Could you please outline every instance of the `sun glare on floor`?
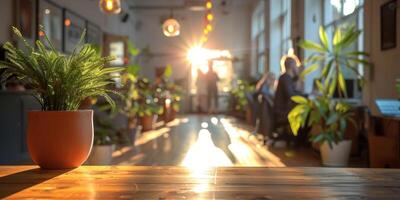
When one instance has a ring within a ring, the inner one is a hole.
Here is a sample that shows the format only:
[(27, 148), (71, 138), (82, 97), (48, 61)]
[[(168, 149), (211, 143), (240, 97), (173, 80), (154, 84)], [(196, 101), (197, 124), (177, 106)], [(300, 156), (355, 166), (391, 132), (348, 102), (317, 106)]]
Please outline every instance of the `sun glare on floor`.
[(189, 168), (193, 170), (202, 170), (214, 167), (225, 166), (232, 166), (233, 164), (226, 154), (220, 149), (216, 147), (212, 141), (211, 134), (207, 129), (201, 129), (196, 143), (192, 145), (185, 157), (181, 165)]

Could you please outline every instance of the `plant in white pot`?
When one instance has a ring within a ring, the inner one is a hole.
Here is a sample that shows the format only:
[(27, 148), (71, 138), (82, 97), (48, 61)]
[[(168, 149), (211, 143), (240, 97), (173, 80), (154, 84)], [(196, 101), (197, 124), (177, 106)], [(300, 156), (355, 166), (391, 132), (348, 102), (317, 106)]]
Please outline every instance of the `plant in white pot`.
[(14, 34), (24, 43), (24, 50), (17, 48), (8, 42), (4, 46), (8, 54), (8, 62), (1, 62), (1, 68), (5, 69), (5, 78), (14, 75), (36, 90), (34, 95), (42, 107), (42, 111), (32, 111), (28, 113), (27, 144), (32, 160), (42, 168), (51, 169), (62, 169), (79, 167), (87, 159), (93, 143), (93, 110), (78, 110), (82, 101), (88, 97), (103, 96), (111, 105), (115, 104), (107, 93), (112, 92), (106, 86), (112, 83), (110, 74), (121, 70), (117, 68), (105, 67), (112, 58), (99, 56), (95, 49), (90, 45), (80, 45), (83, 40), (85, 33), (82, 34), (81, 39), (76, 48), (71, 55), (65, 55), (56, 51), (49, 39), (44, 35), (48, 48), (38, 39), (35, 47), (31, 46), (23, 37), (19, 30), (13, 27)]
[(93, 147), (91, 151), (90, 155), (88, 159), (88, 164), (93, 165), (109, 165), (112, 160), (112, 154), (115, 149), (115, 143), (116, 131), (111, 120), (107, 117), (102, 117), (102, 118), (95, 114), (94, 121), (95, 127), (94, 134), (94, 138)]
[(289, 114), (289, 121), (294, 134), (297, 135), (300, 127), (311, 126), (318, 126), (319, 130), (319, 134), (311, 136), (311, 141), (317, 143), (321, 144), (320, 148), (323, 164), (327, 166), (343, 166), (347, 165), (348, 160), (351, 148), (351, 140), (345, 140), (345, 131), (347, 127), (347, 123), (352, 120), (352, 115), (350, 111), (350, 107), (347, 103), (333, 100), (333, 99), (327, 96), (319, 96), (314, 99), (307, 99), (301, 96), (296, 96), (291, 99), (298, 104)]
[[(362, 84), (363, 77), (359, 70), (359, 65), (364, 66), (370, 64), (365, 58), (368, 54), (358, 51), (350, 51), (347, 49), (356, 42), (361, 32), (353, 27), (348, 27), (346, 31), (342, 32), (340, 28), (335, 31), (334, 36), (329, 43), (326, 31), (321, 27), (319, 32), (320, 38), (320, 44), (309, 41), (301, 41), (300, 46), (304, 49), (314, 52), (305, 61), (311, 65), (307, 69), (302, 72), (301, 76), (303, 79), (306, 75), (319, 69), (320, 75), (317, 80), (316, 84), (321, 95), (313, 99), (307, 99), (300, 96), (296, 96), (291, 99), (299, 105), (292, 109), (288, 116), (289, 123), (294, 134), (296, 135), (301, 127), (319, 126), (320, 131), (318, 134), (311, 136), (311, 141), (316, 142), (321, 144), (320, 149), (324, 166), (347, 166), (351, 148), (351, 140), (346, 140), (345, 133), (346, 128), (349, 121), (353, 121), (349, 105), (344, 100), (347, 96), (347, 88), (344, 76), (344, 71), (348, 70), (355, 74)], [(340, 96), (336, 99), (333, 98), (335, 92)]]

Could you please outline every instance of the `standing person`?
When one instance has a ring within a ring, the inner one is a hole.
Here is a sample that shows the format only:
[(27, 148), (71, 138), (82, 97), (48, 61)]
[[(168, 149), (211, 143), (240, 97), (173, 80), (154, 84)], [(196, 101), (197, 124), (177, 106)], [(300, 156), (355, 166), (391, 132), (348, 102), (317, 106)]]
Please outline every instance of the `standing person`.
[(197, 111), (201, 113), (205, 111), (207, 109), (205, 105), (204, 105), (207, 100), (207, 87), (205, 83), (206, 83), (206, 74), (202, 71), (199, 69), (198, 68), (197, 75), (198, 73), (196, 83), (197, 92), (198, 104)]
[(214, 71), (213, 66), (213, 61), (211, 60), (209, 60), (208, 65), (208, 71), (206, 75), (206, 77), (207, 83), (206, 81), (207, 87), (207, 101), (208, 111), (210, 112), (214, 111), (218, 109), (218, 89), (217, 84), (219, 80), (219, 78), (216, 72)]

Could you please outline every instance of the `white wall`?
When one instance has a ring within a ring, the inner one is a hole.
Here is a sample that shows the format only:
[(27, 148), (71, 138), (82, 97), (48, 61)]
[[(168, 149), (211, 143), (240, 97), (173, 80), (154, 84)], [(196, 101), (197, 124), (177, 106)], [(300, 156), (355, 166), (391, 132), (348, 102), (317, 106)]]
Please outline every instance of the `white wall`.
[[(161, 29), (161, 19), (170, 15), (170, 11), (150, 10), (143, 11), (137, 10), (134, 15), (134, 23), (140, 24), (140, 28), (133, 30), (131, 37), (136, 45), (140, 48), (149, 46), (151, 51), (156, 56), (148, 62), (142, 63), (144, 69), (144, 75), (150, 77), (154, 77), (154, 69), (157, 67), (162, 67), (169, 63), (173, 66), (175, 78), (184, 78), (188, 76), (189, 72), (189, 66), (186, 59), (187, 51), (193, 46), (195, 42), (198, 42), (203, 30), (203, 26), (204, 12), (196, 12), (185, 10), (178, 10), (173, 13), (175, 18), (180, 22), (181, 28), (181, 35), (173, 38), (168, 38), (163, 35)], [(239, 62), (233, 63), (237, 73), (243, 73), (245, 68), (250, 66), (249, 60), (250, 46), (250, 23), (251, 11), (250, 7), (245, 7), (237, 5), (230, 5), (225, 14), (217, 7), (213, 10), (215, 17), (213, 24), (214, 29), (209, 36), (209, 40), (205, 46), (207, 48), (219, 49), (224, 50), (229, 50), (235, 57), (239, 58)]]
[(365, 32), (365, 50), (370, 53), (371, 59), (374, 65), (373, 68), (366, 71), (366, 75), (367, 81), (366, 86), (363, 91), (363, 97), (364, 103), (366, 103), (372, 111), (373, 114), (377, 114), (378, 110), (374, 104), (374, 100), (378, 98), (398, 98), (395, 87), (395, 79), (400, 77), (400, 12), (399, 1), (397, 8), (397, 47), (391, 50), (381, 51), (380, 46), (380, 6), (389, 0), (365, 0), (365, 18), (364, 22)]
[(0, 0), (0, 44), (5, 43), (5, 42), (10, 40), (10, 25), (12, 25), (13, 19), (13, 14), (12, 10), (13, 6), (12, 0)]

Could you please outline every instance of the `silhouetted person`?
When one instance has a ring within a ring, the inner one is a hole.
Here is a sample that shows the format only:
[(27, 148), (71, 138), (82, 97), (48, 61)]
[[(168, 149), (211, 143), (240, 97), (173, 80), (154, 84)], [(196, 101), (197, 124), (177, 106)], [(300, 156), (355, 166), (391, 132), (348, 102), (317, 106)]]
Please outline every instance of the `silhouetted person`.
[(206, 82), (207, 82), (206, 74), (204, 73), (199, 69), (198, 68), (196, 84), (198, 101), (198, 105), (197, 110), (198, 112), (202, 112), (206, 110), (205, 106), (203, 105), (206, 103), (207, 99), (207, 86)]
[[(213, 61), (209, 61), (208, 64), (208, 71), (206, 75), (207, 84), (206, 82), (207, 88), (207, 103), (209, 112), (213, 111), (213, 108), (218, 109), (218, 89), (217, 85), (219, 78), (216, 72), (214, 71), (213, 66)], [(214, 104), (214, 108), (213, 106)]]
[(281, 75), (279, 79), (277, 88), (274, 99), (274, 112), (275, 122), (280, 124), (284, 123), (288, 123), (287, 117), (290, 110), (296, 105), (290, 98), (297, 95), (302, 95), (302, 93), (296, 89), (296, 82), (298, 78), (298, 68), (295, 60), (291, 57), (287, 57), (284, 63), (285, 67), (285, 73)]

